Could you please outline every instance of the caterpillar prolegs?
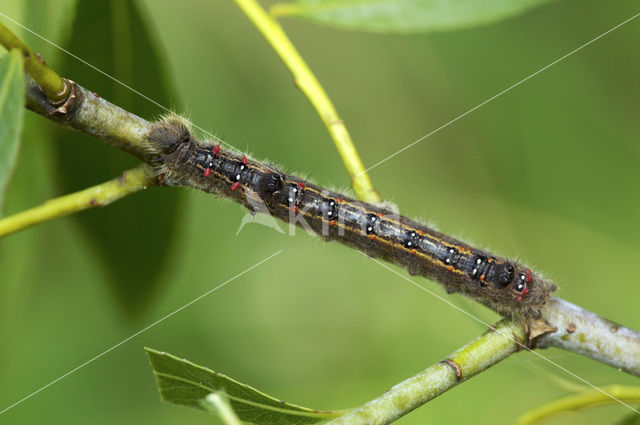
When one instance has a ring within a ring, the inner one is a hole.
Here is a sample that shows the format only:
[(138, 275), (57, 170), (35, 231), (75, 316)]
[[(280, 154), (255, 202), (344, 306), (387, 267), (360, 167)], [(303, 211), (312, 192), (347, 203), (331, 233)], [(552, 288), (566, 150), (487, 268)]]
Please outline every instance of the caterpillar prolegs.
[(177, 117), (170, 117), (156, 123), (148, 135), (153, 151), (158, 157), (158, 174), (165, 184), (194, 187), (229, 198), (243, 205), (253, 212), (270, 214), (280, 219), (312, 230), (327, 240), (334, 240), (355, 248), (375, 258), (380, 258), (408, 269), (410, 273), (424, 276), (444, 284), (448, 292), (460, 292), (483, 303), (503, 315), (530, 317), (540, 317), (540, 310), (556, 287), (517, 263), (473, 247), (396, 213), (387, 208), (358, 201), (344, 195), (324, 189), (299, 177), (287, 174), (265, 164), (223, 149), (219, 145), (192, 137), (186, 124)]

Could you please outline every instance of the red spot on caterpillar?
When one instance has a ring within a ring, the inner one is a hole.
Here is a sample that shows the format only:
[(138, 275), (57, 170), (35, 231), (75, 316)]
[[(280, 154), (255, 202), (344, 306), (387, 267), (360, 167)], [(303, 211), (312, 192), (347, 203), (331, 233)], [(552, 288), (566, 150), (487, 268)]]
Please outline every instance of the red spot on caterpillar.
[(234, 182), (231, 186), (231, 190), (234, 191), (239, 187), (240, 183), (238, 182)]
[(485, 278), (485, 275), (481, 275), (479, 279), (481, 282), (484, 282)]
[(448, 266), (447, 269), (448, 271), (452, 272), (454, 270), (453, 266)]
[(220, 146), (219, 145), (215, 145), (213, 149), (213, 153), (214, 155), (218, 155), (220, 150)]
[(334, 226), (336, 225), (336, 222), (334, 220), (330, 220), (329, 223), (329, 225)]
[(306, 187), (305, 183), (301, 182), (299, 182), (298, 181), (297, 186), (304, 190)]
[(293, 210), (296, 214), (297, 213), (300, 211), (299, 207), (295, 206), (294, 205)]
[(370, 240), (374, 240), (375, 239), (375, 235), (371, 234), (373, 235), (370, 235), (368, 236)]
[(495, 260), (492, 258), (488, 258), (487, 261), (489, 263), (493, 262)]
[(424, 235), (424, 231), (420, 230), (418, 230), (418, 234), (422, 236)]
[(529, 293), (529, 287), (525, 287), (522, 292), (522, 295), (525, 295)]
[(204, 168), (204, 176), (208, 178), (211, 174), (211, 170), (210, 168), (206, 168), (205, 170)]
[(243, 164), (245, 165), (249, 164), (248, 163), (247, 157), (243, 155), (242, 160)]
[(532, 276), (531, 271), (530, 269), (526, 269), (525, 272), (526, 278), (526, 282), (531, 282), (532, 280)]
[(342, 198), (337, 198), (336, 201), (338, 203), (342, 203), (343, 202)]
[(522, 296), (518, 296), (517, 298), (517, 302), (522, 302)]

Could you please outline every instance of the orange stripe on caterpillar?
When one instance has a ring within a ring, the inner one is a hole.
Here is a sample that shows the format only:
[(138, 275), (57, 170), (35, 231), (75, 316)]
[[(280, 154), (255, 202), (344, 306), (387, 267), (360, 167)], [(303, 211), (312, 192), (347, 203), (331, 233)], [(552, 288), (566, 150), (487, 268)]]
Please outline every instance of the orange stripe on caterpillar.
[(447, 235), (381, 207), (361, 202), (339, 193), (330, 191), (293, 175), (288, 175), (265, 164), (249, 159), (244, 155), (221, 150), (220, 146), (194, 139), (179, 121), (163, 120), (155, 125), (148, 136), (163, 164), (157, 169), (167, 184), (190, 186), (227, 197), (256, 212), (267, 212), (277, 218), (313, 230), (327, 240), (334, 240), (363, 251), (373, 257), (380, 258), (407, 268), (411, 274), (419, 274), (444, 284), (448, 290), (458, 291), (483, 303), (504, 315), (539, 316), (539, 311), (556, 287), (515, 262), (472, 247)]

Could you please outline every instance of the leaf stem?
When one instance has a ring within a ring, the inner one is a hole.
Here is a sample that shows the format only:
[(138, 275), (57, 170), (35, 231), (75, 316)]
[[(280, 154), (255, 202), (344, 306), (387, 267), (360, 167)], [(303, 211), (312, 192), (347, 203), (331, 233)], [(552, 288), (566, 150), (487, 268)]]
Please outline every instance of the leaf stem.
[(40, 86), (50, 101), (54, 103), (62, 102), (67, 99), (70, 91), (70, 87), (66, 80), (60, 77), (54, 70), (47, 66), (45, 62), (40, 56), (36, 54), (4, 25), (0, 22), (0, 44), (8, 50), (17, 49), (21, 51), (23, 57), (24, 69)]
[[(571, 395), (557, 399), (549, 403), (530, 410), (522, 414), (517, 421), (517, 425), (530, 425), (541, 421), (547, 418), (563, 412), (579, 410), (605, 404), (617, 403), (618, 402), (600, 391), (590, 390), (577, 394)], [(619, 400), (628, 403), (640, 402), (640, 387), (633, 386), (612, 385), (600, 388), (604, 391)]]
[(8, 235), (46, 221), (98, 206), (102, 207), (122, 198), (151, 186), (157, 185), (157, 180), (147, 165), (142, 165), (124, 172), (121, 176), (106, 182), (68, 195), (49, 200), (41, 205), (5, 218), (0, 219), (0, 237)]
[(519, 350), (520, 346), (516, 341), (526, 341), (526, 333), (523, 325), (517, 320), (506, 319), (499, 322), (491, 329), (477, 339), (456, 351), (443, 361), (396, 385), (377, 398), (327, 423), (326, 425), (377, 425), (388, 424), (394, 421), (464, 381), (485, 370)]
[(359, 156), (347, 129), (327, 94), (309, 67), (294, 46), (278, 22), (266, 13), (256, 0), (234, 0), (270, 44), (294, 76), (294, 81), (311, 102), (328, 130), (341, 157), (346, 169), (352, 180), (352, 186), (359, 199), (372, 203), (379, 203), (381, 198), (374, 188)]
[(209, 413), (217, 414), (226, 425), (242, 425), (242, 423), (229, 403), (224, 390), (221, 390), (217, 392), (209, 394), (204, 400), (202, 404)]

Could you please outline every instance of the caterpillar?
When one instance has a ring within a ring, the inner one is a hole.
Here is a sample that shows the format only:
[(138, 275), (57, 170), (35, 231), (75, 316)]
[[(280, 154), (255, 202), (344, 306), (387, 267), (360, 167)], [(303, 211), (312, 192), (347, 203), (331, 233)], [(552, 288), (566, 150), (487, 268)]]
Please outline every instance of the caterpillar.
[(371, 205), (323, 188), (294, 175), (290, 175), (266, 164), (249, 158), (245, 155), (222, 149), (219, 144), (193, 138), (186, 122), (173, 115), (156, 122), (148, 134), (151, 152), (157, 158), (155, 167), (161, 181), (166, 185), (187, 186), (226, 197), (243, 205), (253, 213), (267, 213), (284, 221), (307, 228), (329, 241), (337, 241), (359, 250), (374, 258), (379, 258), (404, 267), (413, 275), (421, 275), (443, 284), (449, 293), (460, 292), (486, 305), (502, 315), (529, 318), (540, 318), (540, 310), (556, 287), (520, 264), (473, 247), (420, 223), (400, 215), (383, 206)]

